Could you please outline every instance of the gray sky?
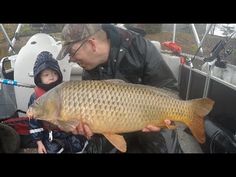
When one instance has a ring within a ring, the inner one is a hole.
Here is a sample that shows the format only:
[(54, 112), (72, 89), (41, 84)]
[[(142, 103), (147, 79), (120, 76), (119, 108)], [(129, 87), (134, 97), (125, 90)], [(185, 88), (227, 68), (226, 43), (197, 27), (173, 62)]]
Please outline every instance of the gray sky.
[[(220, 36), (224, 36), (223, 33), (224, 32), (219, 29), (221, 28), (216, 28), (214, 34)], [(236, 24), (216, 24), (219, 25), (224, 26), (222, 25), (227, 26), (227, 25), (235, 28), (233, 29), (236, 30)]]

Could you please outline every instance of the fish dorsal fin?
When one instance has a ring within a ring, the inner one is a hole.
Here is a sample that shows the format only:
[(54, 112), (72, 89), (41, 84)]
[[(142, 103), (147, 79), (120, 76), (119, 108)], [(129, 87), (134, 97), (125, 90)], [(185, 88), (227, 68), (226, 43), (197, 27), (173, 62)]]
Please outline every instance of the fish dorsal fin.
[(109, 79), (107, 80), (103, 80), (107, 82), (118, 83), (126, 83), (126, 82), (120, 79)]
[(126, 142), (123, 136), (115, 134), (103, 134), (111, 144), (113, 144), (116, 148), (122, 152), (126, 152), (127, 148)]

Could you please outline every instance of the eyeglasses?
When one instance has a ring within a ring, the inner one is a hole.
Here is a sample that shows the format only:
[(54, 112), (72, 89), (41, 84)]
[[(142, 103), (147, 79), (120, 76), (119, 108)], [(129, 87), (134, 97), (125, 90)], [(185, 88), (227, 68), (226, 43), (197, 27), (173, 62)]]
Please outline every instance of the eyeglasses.
[(83, 41), (81, 45), (77, 48), (73, 54), (70, 54), (69, 52), (69, 56), (70, 58), (74, 57), (79, 50), (79, 48), (80, 50), (82, 46), (87, 42), (88, 42), (88, 40), (84, 40), (86, 41)]

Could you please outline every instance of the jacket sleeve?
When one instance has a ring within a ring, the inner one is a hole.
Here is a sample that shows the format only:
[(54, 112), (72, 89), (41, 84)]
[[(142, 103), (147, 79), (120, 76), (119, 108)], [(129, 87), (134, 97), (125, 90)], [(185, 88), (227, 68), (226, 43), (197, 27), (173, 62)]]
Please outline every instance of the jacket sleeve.
[[(42, 140), (43, 136), (43, 131), (44, 131), (42, 123), (42, 121), (34, 119), (31, 119), (29, 122), (29, 126), (30, 130), (29, 130), (32, 137), (35, 141)], [(33, 93), (30, 98), (28, 105), (28, 107), (35, 101), (36, 97), (37, 96)]]
[(176, 89), (177, 83), (177, 82), (171, 71), (169, 67), (164, 60), (161, 54), (155, 46), (150, 41), (146, 40), (145, 39), (146, 43), (145, 60), (143, 72), (143, 83), (147, 85), (150, 85), (160, 87), (165, 87), (173, 89)]
[(30, 133), (32, 137), (35, 141), (42, 140), (43, 138), (43, 134), (44, 128), (43, 130), (42, 122), (40, 120), (32, 119), (31, 119), (29, 123), (30, 129)]

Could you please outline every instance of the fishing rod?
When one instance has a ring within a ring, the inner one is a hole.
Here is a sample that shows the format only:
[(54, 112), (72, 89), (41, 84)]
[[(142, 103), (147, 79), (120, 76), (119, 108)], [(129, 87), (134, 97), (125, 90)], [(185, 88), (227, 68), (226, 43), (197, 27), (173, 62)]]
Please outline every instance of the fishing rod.
[[(236, 33), (236, 32), (233, 32), (226, 40), (222, 40), (216, 44), (212, 51), (211, 50), (210, 57), (208, 57), (203, 59), (204, 62), (211, 62), (216, 59), (216, 66), (223, 68), (227, 67), (226, 66), (225, 62), (221, 60), (220, 55), (219, 55), (222, 50), (226, 48), (225, 47), (231, 40)], [(193, 66), (192, 63), (199, 51), (202, 46), (203, 42), (202, 42), (200, 46), (198, 48), (193, 58), (190, 62), (190, 69), (188, 81), (187, 91), (186, 96), (186, 101), (189, 97), (189, 94), (191, 82), (191, 78)], [(210, 65), (207, 73), (207, 77), (205, 82), (205, 86), (204, 90), (203, 97), (206, 97), (207, 95), (210, 79), (211, 71), (212, 67)], [(232, 52), (232, 50), (229, 50), (225, 52), (225, 56), (227, 56), (231, 54)], [(209, 28), (205, 34), (208, 34), (211, 28), (210, 26)]]
[[(209, 89), (211, 76), (212, 72), (214, 66), (220, 68), (226, 68), (227, 66), (227, 62), (224, 60), (223, 60), (221, 55), (219, 54), (223, 53), (220, 51), (224, 50), (224, 54), (223, 56), (224, 58), (228, 56), (232, 53), (233, 49), (226, 49), (227, 44), (228, 44), (236, 33), (235, 31), (232, 35), (225, 40), (221, 40), (217, 43), (213, 49), (210, 54), (210, 57), (205, 58), (203, 61), (208, 62), (208, 66), (206, 78), (203, 94), (203, 97), (207, 97)], [(215, 59), (215, 63), (214, 61)]]
[(0, 83), (7, 85), (17, 86), (21, 87), (34, 88), (35, 86), (36, 85), (32, 85), (18, 82), (14, 80), (4, 79), (0, 79)]
[[(204, 61), (207, 62), (211, 62), (216, 59), (217, 60), (215, 65), (219, 67), (224, 66), (223, 68), (227, 67), (225, 66), (226, 65), (221, 63), (224, 63), (221, 58), (220, 54), (222, 50), (225, 50), (225, 48), (230, 41), (231, 41), (233, 37), (236, 33), (236, 31), (234, 32), (228, 37), (227, 38), (226, 40), (220, 40), (215, 46), (212, 50), (209, 57), (205, 58)], [(232, 48), (227, 50), (224, 53), (224, 58), (231, 54), (233, 50)]]
[(192, 74), (193, 65), (193, 61), (194, 61), (198, 53), (202, 47), (204, 41), (207, 35), (210, 31), (211, 30), (213, 25), (211, 24), (208, 28), (203, 37), (197, 50), (193, 58), (189, 60), (189, 65), (190, 67), (188, 80), (187, 91), (185, 99), (188, 100), (189, 98), (189, 94), (191, 82)]

